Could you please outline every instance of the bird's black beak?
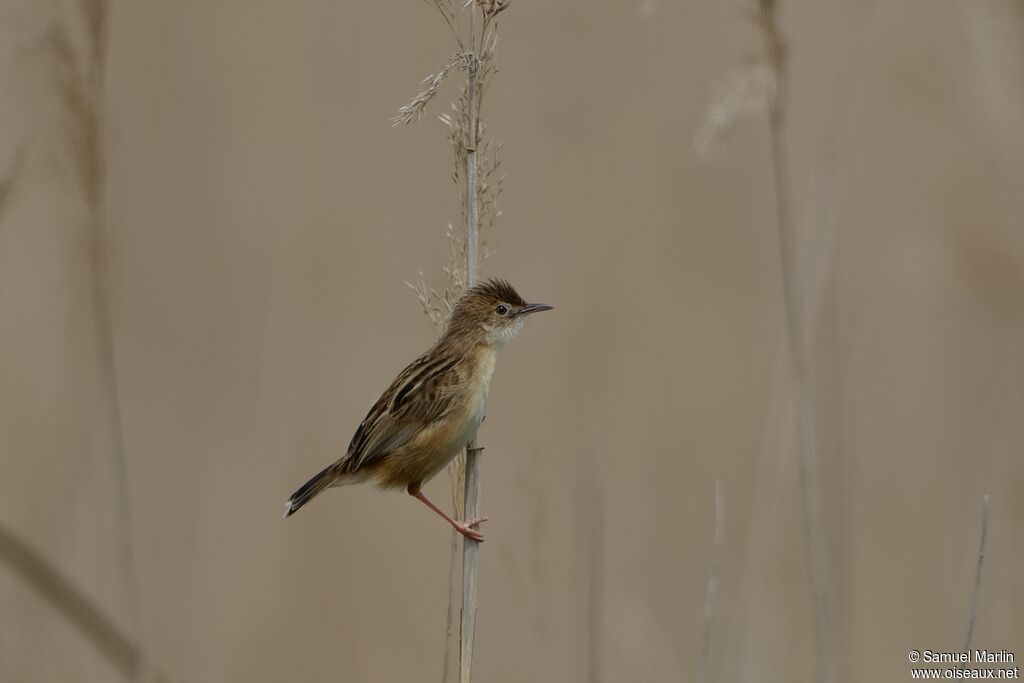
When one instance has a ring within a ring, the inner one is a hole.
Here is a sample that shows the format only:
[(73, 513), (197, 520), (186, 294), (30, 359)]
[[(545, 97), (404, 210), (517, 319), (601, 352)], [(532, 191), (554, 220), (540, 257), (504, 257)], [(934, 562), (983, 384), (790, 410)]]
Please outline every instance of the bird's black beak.
[(546, 304), (532, 303), (533, 304), (528, 304), (520, 310), (516, 315), (516, 317), (553, 309), (554, 307)]

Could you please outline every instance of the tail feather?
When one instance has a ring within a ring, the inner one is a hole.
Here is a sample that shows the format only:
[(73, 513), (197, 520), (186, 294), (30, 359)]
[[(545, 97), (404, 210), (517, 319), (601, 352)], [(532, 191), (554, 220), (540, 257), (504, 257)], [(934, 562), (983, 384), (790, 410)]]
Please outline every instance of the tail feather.
[(330, 465), (314, 476), (291, 495), (286, 504), (284, 516), (286, 518), (293, 514), (315, 496), (330, 485), (336, 477), (336, 473), (334, 470), (334, 465)]

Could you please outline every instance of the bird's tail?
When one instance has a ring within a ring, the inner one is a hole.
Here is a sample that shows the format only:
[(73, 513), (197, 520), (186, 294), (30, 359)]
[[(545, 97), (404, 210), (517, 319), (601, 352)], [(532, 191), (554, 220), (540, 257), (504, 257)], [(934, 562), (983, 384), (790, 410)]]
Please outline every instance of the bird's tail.
[(314, 476), (293, 493), (287, 502), (284, 515), (285, 518), (293, 514), (315, 496), (323, 490), (331, 485), (337, 475), (334, 465), (330, 465)]

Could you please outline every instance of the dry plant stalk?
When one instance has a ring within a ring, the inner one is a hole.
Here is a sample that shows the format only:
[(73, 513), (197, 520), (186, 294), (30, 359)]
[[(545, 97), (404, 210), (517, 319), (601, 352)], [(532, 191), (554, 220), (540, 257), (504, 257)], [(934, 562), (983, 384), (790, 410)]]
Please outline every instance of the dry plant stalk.
[(774, 92), (768, 103), (768, 113), (776, 206), (776, 212), (792, 378), (798, 425), (799, 466), (805, 541), (814, 607), (819, 676), (824, 683), (835, 683), (837, 672), (824, 535), (819, 487), (817, 440), (805, 341), (806, 328), (804, 320), (802, 282), (797, 269), (797, 249), (789, 208), (790, 195), (784, 125), (787, 100), (787, 51), (778, 26), (778, 0), (759, 0), (754, 19), (762, 34), (765, 58), (774, 75)]
[[(982, 575), (982, 570), (985, 557), (989, 514), (989, 495), (985, 494), (982, 498), (981, 526), (979, 548), (974, 580), (970, 600), (965, 638), (965, 643), (961, 651), (967, 652), (970, 648), (973, 634)], [(964, 663), (960, 663), (960, 668), (964, 669)]]
[(46, 48), (53, 65), (57, 91), (63, 105), (68, 146), (88, 216), (93, 301), (101, 399), (105, 414), (116, 494), (117, 515), (121, 525), (119, 554), (126, 598), (139, 657), (131, 676), (133, 680), (141, 680), (145, 670), (140, 591), (134, 550), (126, 459), (123, 437), (121, 403), (116, 369), (110, 296), (109, 247), (104, 201), (106, 174), (102, 120), (106, 62), (108, 10), (107, 0), (82, 0), (78, 3), (88, 44), (84, 50), (76, 49), (70, 31), (62, 20), (55, 20), (47, 36)]
[(722, 484), (716, 479), (714, 491), (714, 542), (711, 568), (707, 582), (706, 597), (703, 618), (703, 630), (701, 651), (698, 666), (697, 683), (705, 683), (708, 679), (708, 674), (711, 651), (711, 636), (722, 568), (724, 548), (725, 502)]
[(109, 664), (127, 679), (135, 678), (140, 668), (141, 655), (130, 634), (120, 631), (114, 620), (78, 586), (24, 540), (0, 525), (0, 561), (15, 575), (20, 577), (32, 591), (59, 612), (86, 640), (90, 642)]
[(784, 124), (787, 100), (787, 51), (778, 26), (778, 0), (759, 0), (754, 19), (762, 34), (765, 57), (774, 74), (774, 92), (769, 101), (768, 113), (775, 194), (776, 212), (790, 356), (790, 363), (797, 416), (800, 483), (805, 541), (814, 607), (819, 676), (824, 683), (835, 683), (837, 676), (835, 646), (820, 494), (816, 426), (805, 344), (806, 326), (804, 318), (802, 282), (797, 267), (797, 248), (789, 207), (790, 195)]
[[(496, 71), (497, 17), (509, 6), (509, 0), (469, 0), (459, 8), (453, 0), (425, 0), (438, 10), (455, 40), (458, 51), (434, 73), (421, 80), (422, 89), (392, 118), (393, 125), (406, 125), (418, 121), (449, 75), (456, 71), (465, 71), (467, 80), (450, 111), (439, 118), (447, 128), (446, 137), (454, 153), (453, 181), (458, 189), (465, 231), (457, 231), (450, 224), (446, 234), (452, 249), (445, 270), (449, 281), (442, 293), (428, 287), (421, 272), (418, 284), (408, 284), (416, 293), (425, 313), (439, 329), (443, 328), (456, 302), (463, 292), (476, 284), (479, 262), (490, 254), (480, 237), (481, 228), (491, 230), (500, 214), (497, 204), (503, 181), (500, 169), (501, 145), (488, 139), (479, 114), (487, 87)], [(475, 632), (478, 541), (463, 539), (462, 601), (460, 639), (460, 682), (467, 683), (471, 680)], [(472, 441), (467, 444), (465, 454), (455, 459), (448, 469), (454, 506), (458, 518), (479, 517), (479, 454), (483, 449)], [(457, 544), (453, 534), (449, 572), (449, 597), (447, 609), (442, 681), (448, 677), (448, 647), (454, 611), (454, 563)], [(464, 30), (460, 18), (463, 9), (469, 16)], [(477, 11), (482, 19), (477, 25)]]
[(586, 659), (585, 663), (587, 674), (585, 679), (593, 683), (600, 683), (603, 677), (603, 665), (601, 645), (601, 638), (604, 630), (602, 597), (604, 580), (605, 528), (605, 504), (603, 496), (595, 491), (592, 495), (592, 500), (588, 510), (591, 523), (587, 573), (587, 598), (588, 610), (586, 628)]
[(799, 251), (790, 212), (790, 187), (784, 135), (788, 78), (787, 48), (778, 25), (778, 0), (756, 0), (750, 17), (761, 35), (763, 50), (761, 57), (733, 76), (728, 85), (721, 88), (712, 103), (707, 120), (695, 139), (695, 148), (703, 156), (711, 143), (741, 119), (762, 111), (767, 111), (774, 186), (791, 378), (796, 412), (803, 527), (813, 603), (819, 679), (825, 683), (834, 683), (837, 676), (835, 641), (819, 485), (818, 448), (815, 416), (806, 345), (807, 323), (804, 309), (807, 299), (799, 266)]

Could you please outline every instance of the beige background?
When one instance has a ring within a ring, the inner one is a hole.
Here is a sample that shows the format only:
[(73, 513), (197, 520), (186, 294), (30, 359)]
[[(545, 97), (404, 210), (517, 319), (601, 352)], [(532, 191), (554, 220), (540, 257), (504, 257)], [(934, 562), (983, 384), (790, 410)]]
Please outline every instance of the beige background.
[[(285, 523), (279, 516), (288, 493), (343, 450), (371, 400), (435, 335), (406, 285), (420, 270), (441, 286), (447, 222), (459, 219), (447, 148), (436, 118), (456, 92), (449, 83), (420, 126), (392, 130), (387, 119), (452, 49), (441, 22), (424, 2), (131, 1), (111, 4), (104, 124), (112, 301), (145, 646), (154, 666), (170, 681), (439, 681), (450, 533), (415, 501), (367, 488), (331, 491)], [(713, 87), (759, 48), (737, 2), (517, 2), (503, 17), (499, 73), (483, 114), (506, 144), (504, 211), (484, 273), (510, 278), (525, 296), (558, 309), (535, 319), (499, 364), (485, 428), (484, 509), (491, 516), (481, 557), (477, 681), (685, 681), (695, 679), (712, 546), (714, 481), (723, 481), (726, 505), (724, 570), (713, 638), (713, 681), (812, 681), (814, 636), (800, 517), (767, 128), (763, 115), (742, 123), (702, 162), (692, 150)], [(1024, 653), (1022, 442), (1024, 435), (1024, 11), (1018, 2), (785, 2), (781, 21), (793, 55), (788, 135), (794, 199), (811, 290), (822, 292), (812, 332), (825, 513), (842, 680), (909, 680), (907, 650), (961, 647), (976, 559), (982, 493), (992, 494), (988, 547), (974, 643)], [(24, 152), (21, 178), (0, 222), (0, 525), (27, 546), (134, 638), (117, 552), (120, 530), (97, 375), (86, 218), (68, 160), (61, 102), (41, 44), (56, 21), (84, 43), (75, 3), (7, 0), (0, 5), (0, 165)], [(119, 681), (119, 670), (15, 565), (0, 552), (0, 681)], [(439, 477), (426, 491), (449, 506), (448, 483)]]

